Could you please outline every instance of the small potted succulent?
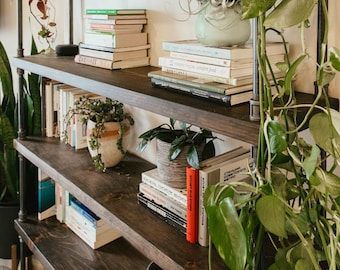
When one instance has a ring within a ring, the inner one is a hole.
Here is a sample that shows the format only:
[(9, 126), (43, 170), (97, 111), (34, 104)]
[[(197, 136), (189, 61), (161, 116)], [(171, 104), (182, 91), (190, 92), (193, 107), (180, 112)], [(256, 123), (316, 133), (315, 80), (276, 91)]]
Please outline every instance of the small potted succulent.
[[(126, 152), (129, 143), (130, 127), (135, 124), (131, 115), (124, 111), (124, 104), (110, 98), (96, 97), (90, 97), (85, 95), (74, 102), (74, 107), (69, 110), (65, 119), (67, 126), (70, 124), (73, 116), (78, 115), (80, 120), (83, 125), (87, 125), (87, 140), (88, 148), (94, 162), (94, 164), (100, 171), (105, 172), (106, 168), (115, 166), (120, 162)], [(67, 129), (66, 127), (64, 134), (64, 141), (68, 141)]]
[(181, 188), (185, 187), (185, 167), (189, 165), (194, 168), (199, 169), (199, 161), (206, 159), (215, 155), (215, 149), (213, 141), (216, 137), (213, 136), (211, 131), (200, 129), (197, 131), (192, 130), (192, 126), (183, 122), (179, 122), (179, 128), (175, 127), (176, 120), (170, 118), (170, 124), (164, 123), (143, 133), (139, 137), (141, 141), (136, 149), (142, 152), (153, 139), (157, 139), (157, 165), (158, 171), (162, 179), (170, 185), (174, 187)]

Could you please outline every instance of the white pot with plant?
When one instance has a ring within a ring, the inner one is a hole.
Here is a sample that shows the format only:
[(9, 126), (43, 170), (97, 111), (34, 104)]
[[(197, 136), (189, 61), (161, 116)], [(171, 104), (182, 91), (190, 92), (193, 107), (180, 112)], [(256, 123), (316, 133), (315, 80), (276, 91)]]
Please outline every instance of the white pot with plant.
[[(124, 105), (117, 101), (108, 98), (92, 97), (90, 98), (85, 95), (75, 102), (74, 107), (67, 113), (66, 122), (70, 125), (70, 120), (76, 113), (80, 116), (79, 118), (83, 125), (87, 125), (87, 139), (88, 149), (95, 165), (99, 170), (104, 172), (106, 168), (116, 166), (124, 156), (129, 145), (131, 132), (131, 126), (134, 125), (134, 121), (131, 115), (124, 111)], [(63, 140), (67, 141), (67, 131)]]

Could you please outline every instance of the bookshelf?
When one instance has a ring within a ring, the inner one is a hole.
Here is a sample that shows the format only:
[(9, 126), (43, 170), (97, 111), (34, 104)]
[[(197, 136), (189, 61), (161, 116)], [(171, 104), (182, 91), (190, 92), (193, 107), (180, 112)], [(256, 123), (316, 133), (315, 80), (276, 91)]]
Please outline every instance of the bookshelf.
[[(37, 137), (26, 137), (19, 131), (19, 138), (13, 143), (19, 153), (21, 166), (25, 158), (42, 169), (100, 217), (113, 226), (123, 237), (95, 251), (89, 248), (64, 225), (51, 218), (39, 223), (34, 216), (26, 216), (23, 203), (15, 226), (21, 238), (30, 249), (40, 260), (46, 269), (145, 269), (150, 261), (154, 261), (164, 269), (208, 269), (208, 248), (190, 244), (180, 232), (154, 216), (151, 212), (137, 204), (137, 190), (141, 172), (153, 168), (153, 165), (133, 155), (128, 155), (119, 167), (111, 169), (105, 174), (95, 171), (87, 151), (76, 151), (56, 139)], [(147, 73), (158, 68), (146, 67), (112, 71), (76, 64), (72, 57), (58, 57), (42, 55), (22, 56), (22, 32), (19, 21), (19, 57), (13, 59), (12, 63), (19, 69), (19, 75), (25, 71), (30, 72), (112, 98), (129, 105), (171, 118), (178, 119), (251, 144), (256, 145), (259, 129), (258, 122), (249, 120), (249, 104), (244, 104), (233, 107), (228, 107), (201, 99), (193, 99), (188, 96), (153, 88)], [(213, 256), (213, 269), (228, 269), (214, 251)], [(300, 94), (298, 98), (307, 102), (312, 99), (312, 95)], [(25, 196), (25, 186), (21, 178), (21, 197)], [(20, 99), (21, 117), (23, 114), (22, 99)], [(21, 94), (24, 86), (19, 84)], [(21, 21), (20, 12), (17, 19)], [(19, 8), (22, 3), (18, 1)]]

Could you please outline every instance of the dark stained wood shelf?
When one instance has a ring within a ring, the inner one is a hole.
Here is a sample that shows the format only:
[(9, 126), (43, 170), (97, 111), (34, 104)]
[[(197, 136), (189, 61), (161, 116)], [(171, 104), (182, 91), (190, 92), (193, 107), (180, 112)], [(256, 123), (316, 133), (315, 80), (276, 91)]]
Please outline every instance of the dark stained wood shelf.
[(138, 108), (144, 109), (167, 117), (176, 119), (232, 137), (251, 144), (257, 144), (259, 126), (257, 122), (249, 120), (249, 104), (246, 103), (231, 107), (216, 103), (210, 101), (152, 87), (150, 79), (147, 75), (149, 71), (159, 69), (154, 67), (144, 67), (110, 71), (103, 69), (75, 63), (72, 57), (67, 57), (39, 55), (21, 57), (12, 59), (12, 63), (17, 67), (36, 74), (68, 84), (115, 99)]
[(116, 269), (127, 270), (135, 269), (141, 270), (145, 270), (150, 261), (128, 243), (124, 238), (120, 238), (98, 249), (94, 250), (85, 243), (64, 224), (62, 224), (54, 217), (39, 222), (35, 217), (29, 216), (26, 222), (20, 222), (16, 220), (14, 226), (18, 233), (27, 244), (30, 249), (37, 257), (43, 265), (44, 269), (85, 270), (94, 270), (107, 269), (116, 270)]
[[(131, 245), (142, 253), (149, 261), (154, 261), (164, 269), (208, 269), (208, 249), (186, 241), (185, 235), (175, 228), (155, 216), (149, 211), (137, 203), (138, 184), (141, 180), (140, 172), (153, 168), (153, 165), (133, 155), (127, 155), (117, 167), (110, 169), (105, 173), (98, 172), (92, 165), (92, 161), (87, 150), (77, 151), (57, 139), (37, 137), (29, 137), (25, 140), (14, 140), (16, 150), (51, 177), (103, 219), (114, 227)], [(213, 258), (213, 269), (227, 269), (221, 260), (214, 251)], [(56, 253), (61, 252), (56, 249)]]

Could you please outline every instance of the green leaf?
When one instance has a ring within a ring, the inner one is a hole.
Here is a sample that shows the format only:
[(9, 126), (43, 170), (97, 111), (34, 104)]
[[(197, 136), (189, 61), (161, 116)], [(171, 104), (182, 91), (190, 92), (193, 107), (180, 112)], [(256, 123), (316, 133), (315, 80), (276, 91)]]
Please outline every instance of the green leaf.
[(259, 16), (267, 11), (275, 4), (276, 0), (242, 0), (242, 19), (247, 19), (254, 18)]
[(271, 121), (268, 123), (268, 127), (267, 129), (270, 145), (270, 149), (271, 153), (280, 153), (286, 150), (287, 149), (287, 145), (285, 132), (280, 123), (276, 121)]
[(205, 195), (205, 205), (208, 218), (208, 227), (211, 238), (220, 256), (224, 261), (228, 267), (234, 270), (244, 270), (245, 262), (246, 262), (247, 250), (246, 238), (232, 198), (228, 197), (225, 198), (217, 204), (213, 197), (215, 189), (213, 186)]
[(256, 212), (258, 216), (260, 221), (267, 230), (272, 233), (280, 237), (287, 238), (287, 233), (285, 229), (285, 206), (283, 202), (277, 197), (273, 195), (268, 195), (263, 197), (262, 197), (257, 201), (256, 206)]
[(302, 164), (302, 166), (306, 174), (307, 180), (313, 174), (317, 165), (318, 160), (320, 156), (320, 149), (315, 145), (313, 145), (312, 148), (312, 152), (310, 156), (306, 158), (305, 159)]
[(315, 177), (316, 178), (311, 180), (314, 180), (311, 182), (317, 191), (324, 193), (328, 192), (331, 195), (338, 196), (340, 193), (340, 177), (334, 174), (324, 170), (320, 168), (316, 168), (315, 173), (314, 171), (313, 177)]
[(285, 92), (286, 94), (290, 94), (292, 90), (292, 82), (295, 75), (297, 69), (302, 61), (305, 59), (306, 55), (307, 54), (302, 54), (304, 55), (299, 56), (290, 67), (288, 70), (284, 80), (284, 86)]
[(330, 57), (330, 61), (332, 65), (332, 67), (338, 71), (340, 71), (340, 50), (338, 48), (332, 47), (329, 50)]
[(319, 0), (283, 0), (267, 17), (264, 22), (264, 26), (268, 27), (279, 28), (285, 28), (293, 26), (302, 23), (307, 20), (310, 16), (314, 8), (318, 1)]
[(199, 159), (197, 151), (194, 145), (195, 144), (191, 144), (188, 151), (187, 156), (187, 161), (190, 166), (196, 169), (199, 169)]
[[(337, 131), (339, 128), (339, 113), (332, 111), (332, 120), (334, 122), (333, 126), (331, 123), (329, 117), (326, 113), (319, 113), (314, 115), (311, 119), (309, 123), (309, 128), (314, 140), (317, 145), (337, 159), (340, 157), (340, 137)], [(336, 126), (336, 129), (333, 127)], [(334, 115), (334, 121), (333, 119)]]

